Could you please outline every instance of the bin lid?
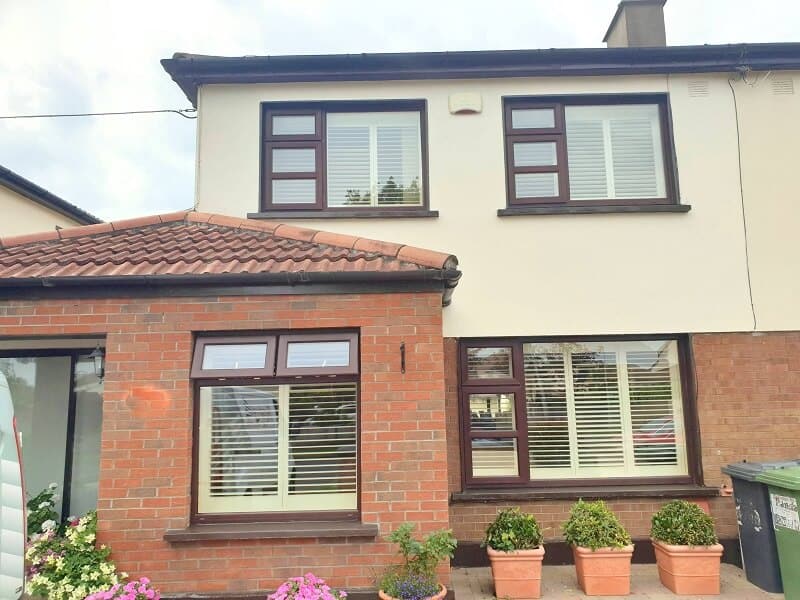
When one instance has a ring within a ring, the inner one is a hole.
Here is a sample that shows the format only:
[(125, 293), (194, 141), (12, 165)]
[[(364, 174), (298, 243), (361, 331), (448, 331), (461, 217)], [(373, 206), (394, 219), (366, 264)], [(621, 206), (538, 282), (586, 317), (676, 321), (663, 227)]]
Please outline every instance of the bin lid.
[(771, 486), (782, 488), (795, 491), (800, 491), (800, 467), (794, 466), (788, 468), (766, 471), (757, 476), (756, 480)]
[(756, 481), (756, 477), (760, 474), (766, 471), (777, 470), (800, 466), (800, 459), (794, 460), (786, 460), (771, 462), (742, 462), (730, 464), (721, 469), (724, 474), (746, 481)]

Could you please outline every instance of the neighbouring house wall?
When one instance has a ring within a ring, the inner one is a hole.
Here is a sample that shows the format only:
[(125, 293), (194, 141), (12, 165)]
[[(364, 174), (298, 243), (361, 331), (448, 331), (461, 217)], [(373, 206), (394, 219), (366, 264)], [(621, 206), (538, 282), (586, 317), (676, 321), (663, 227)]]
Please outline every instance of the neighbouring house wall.
[[(800, 332), (778, 332), (766, 334), (734, 333), (691, 335), (696, 374), (698, 415), (702, 448), (701, 453), (705, 485), (716, 487), (731, 481), (719, 471), (722, 466), (738, 461), (767, 461), (788, 458), (800, 458), (800, 347)], [(451, 504), (451, 525), (460, 541), (475, 542), (482, 539), (486, 527), (500, 507), (518, 505), (536, 515), (544, 529), (547, 538), (561, 537), (560, 526), (567, 518), (571, 500), (542, 500), (524, 502)], [(458, 431), (457, 339), (445, 339), (445, 352), (447, 391), (449, 487), (451, 492), (461, 490), (459, 448), (457, 438)], [(649, 537), (650, 519), (665, 499), (609, 499), (608, 504), (619, 516), (634, 538), (645, 539)], [(720, 538), (729, 539), (738, 537), (733, 498), (719, 497), (709, 500)]]
[(65, 228), (82, 224), (77, 221), (48, 208), (5, 187), (0, 184), (0, 212), (4, 216), (0, 224), (0, 237), (19, 235), (51, 230), (58, 226)]
[[(189, 377), (194, 332), (347, 327), (360, 329), (361, 521), (377, 524), (383, 537), (403, 521), (414, 521), (422, 533), (449, 526), (441, 321), (441, 293), (404, 293), (327, 296), (288, 296), (0, 301), (0, 331), (7, 336), (106, 335), (106, 365), (98, 511), (101, 542), (111, 545), (117, 566), (134, 576), (147, 575), (165, 592), (240, 592), (273, 590), (285, 579), (312, 571), (336, 587), (357, 588), (371, 587), (380, 568), (394, 561), (396, 548), (381, 539), (288, 539), (168, 543), (163, 540), (165, 530), (189, 525), (192, 433), (192, 388)], [(406, 373), (401, 374), (399, 343), (406, 343)]]
[[(743, 331), (753, 329), (747, 276), (734, 104), (727, 73), (719, 74), (372, 82), (283, 84), (209, 85), (200, 88), (199, 105), (197, 202), (200, 210), (244, 216), (259, 209), (260, 103), (264, 101), (424, 98), (427, 102), (430, 204), (441, 216), (427, 219), (366, 219), (300, 220), (297, 224), (445, 250), (458, 256), (465, 273), (452, 306), (444, 312), (446, 336), (542, 335)], [(668, 92), (670, 100), (682, 203), (693, 205), (687, 214), (566, 215), (497, 217), (497, 210), (506, 206), (505, 162), (501, 106), (506, 95)], [(800, 136), (800, 105), (795, 94), (776, 94), (772, 81), (789, 81), (800, 92), (798, 73), (748, 74), (752, 87), (741, 80), (733, 83), (739, 102), (744, 187), (754, 303), (760, 330), (800, 330), (800, 312), (794, 309), (800, 283), (794, 272), (800, 253), (795, 232), (800, 229), (793, 158), (797, 155)], [(456, 92), (479, 92), (484, 106), (480, 115), (450, 115), (447, 97)]]

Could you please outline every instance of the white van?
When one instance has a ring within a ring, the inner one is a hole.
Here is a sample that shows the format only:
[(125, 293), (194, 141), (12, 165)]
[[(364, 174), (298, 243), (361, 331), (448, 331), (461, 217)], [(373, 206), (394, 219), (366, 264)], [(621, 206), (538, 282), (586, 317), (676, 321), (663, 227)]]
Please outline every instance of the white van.
[(0, 599), (16, 600), (21, 596), (24, 586), (24, 561), (26, 533), (25, 497), (22, 470), (20, 447), (10, 390), (4, 375), (0, 372)]

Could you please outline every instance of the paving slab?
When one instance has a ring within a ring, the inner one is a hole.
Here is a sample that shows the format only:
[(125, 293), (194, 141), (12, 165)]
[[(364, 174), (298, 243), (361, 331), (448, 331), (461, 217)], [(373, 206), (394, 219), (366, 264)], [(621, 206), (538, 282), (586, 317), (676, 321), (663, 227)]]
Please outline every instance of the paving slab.
[[(779, 600), (784, 598), (784, 594), (771, 594), (764, 591), (748, 582), (742, 570), (732, 565), (723, 564), (721, 570), (721, 596), (677, 596), (661, 585), (659, 580), (656, 566), (652, 564), (642, 565), (636, 564), (632, 566), (631, 585), (631, 596), (605, 596), (601, 598), (611, 599), (615, 598), (633, 600), (643, 599), (654, 600), (675, 600), (675, 598), (705, 600)], [(488, 600), (494, 598), (494, 594), (490, 568), (453, 568), (452, 573), (452, 584), (457, 600)], [(561, 598), (565, 599), (578, 598), (591, 598), (582, 593), (577, 584), (574, 566), (544, 566), (542, 578), (542, 598)]]

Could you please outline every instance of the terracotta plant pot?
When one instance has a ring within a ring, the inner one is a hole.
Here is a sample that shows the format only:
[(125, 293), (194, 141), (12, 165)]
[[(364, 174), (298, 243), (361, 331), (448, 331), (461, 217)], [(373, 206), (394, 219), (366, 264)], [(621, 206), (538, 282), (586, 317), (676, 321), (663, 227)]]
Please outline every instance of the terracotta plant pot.
[[(424, 600), (443, 600), (447, 594), (447, 589), (444, 585), (440, 584), (440, 592), (430, 597)], [(378, 594), (381, 600), (398, 600), (393, 597), (386, 594), (383, 590), (379, 590)]]
[(541, 585), (542, 563), (545, 551), (543, 546), (534, 549), (506, 552), (498, 551), (488, 546), (487, 551), (490, 561), (495, 590), (495, 596), (502, 599), (521, 600), (540, 598), (541, 594)]
[(630, 591), (631, 563), (634, 546), (630, 545), (620, 548), (600, 548), (594, 551), (589, 548), (572, 546), (578, 582), (580, 587), (586, 595), (613, 596), (629, 595)]
[(660, 580), (662, 584), (676, 594), (685, 595), (718, 595), (720, 591), (720, 566), (723, 549), (722, 545), (718, 544), (710, 546), (682, 546), (665, 544), (659, 541), (653, 540)]

